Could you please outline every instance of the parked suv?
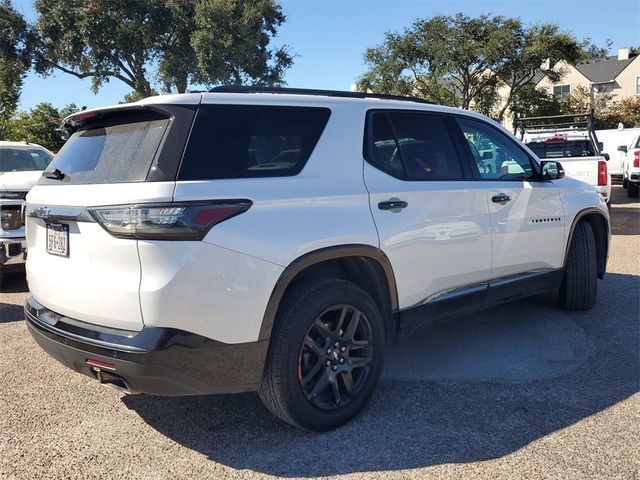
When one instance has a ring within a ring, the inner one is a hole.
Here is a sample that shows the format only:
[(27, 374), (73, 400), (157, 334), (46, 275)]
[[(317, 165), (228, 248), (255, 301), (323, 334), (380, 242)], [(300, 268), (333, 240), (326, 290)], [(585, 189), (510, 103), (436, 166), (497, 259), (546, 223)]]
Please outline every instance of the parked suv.
[[(546, 291), (557, 291), (561, 305), (570, 310), (590, 310), (596, 299), (596, 279), (604, 276), (610, 235), (608, 210), (593, 186), (564, 176), (559, 162), (543, 162), (498, 124), (478, 114), (410, 99), (359, 93), (279, 89), (219, 88), (207, 93), (159, 96), (131, 104), (80, 112), (66, 119), (72, 135), (27, 198), (28, 280), (31, 293), (24, 308), (30, 332), (45, 350), (68, 367), (127, 392), (166, 395), (210, 394), (257, 390), (265, 404), (278, 418), (309, 430), (326, 430), (347, 422), (365, 405), (379, 380), (386, 344), (393, 341), (402, 324), (463, 312)], [(505, 171), (483, 168), (486, 148), (511, 166)]]
[(0, 281), (4, 273), (23, 270), (26, 252), (26, 243), (24, 227), (21, 216), (21, 211), (24, 200), (28, 191), (36, 182), (53, 157), (53, 154), (43, 147), (34, 143), (0, 141)]

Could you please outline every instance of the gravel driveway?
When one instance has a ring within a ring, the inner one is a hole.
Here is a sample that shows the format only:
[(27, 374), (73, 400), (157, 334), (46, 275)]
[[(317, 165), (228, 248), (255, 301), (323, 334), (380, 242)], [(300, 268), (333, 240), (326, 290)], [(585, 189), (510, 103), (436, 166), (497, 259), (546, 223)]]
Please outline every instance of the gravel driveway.
[(61, 366), (41, 351), (26, 331), (21, 308), (28, 288), (19, 274), (8, 277), (0, 292), (0, 478), (257, 478), (267, 476), (301, 477), (394, 478), (625, 478), (640, 478), (640, 204), (627, 199), (620, 187), (614, 188), (612, 217), (614, 238), (606, 278), (600, 283), (596, 306), (590, 313), (564, 313), (542, 299), (517, 302), (408, 334), (388, 353), (385, 375), (369, 406), (353, 422), (333, 432), (321, 434), (303, 433), (276, 420), (266, 411), (255, 394), (181, 398), (121, 395)]

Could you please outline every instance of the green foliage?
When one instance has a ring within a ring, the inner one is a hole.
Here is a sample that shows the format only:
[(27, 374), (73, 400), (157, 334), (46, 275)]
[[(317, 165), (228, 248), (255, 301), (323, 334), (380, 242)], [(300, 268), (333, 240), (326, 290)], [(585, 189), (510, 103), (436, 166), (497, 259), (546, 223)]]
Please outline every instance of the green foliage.
[(496, 116), (499, 122), (503, 120), (507, 109), (513, 109), (513, 105), (519, 95), (521, 101), (528, 97), (528, 103), (537, 98), (542, 102), (538, 108), (542, 110), (551, 110), (555, 108), (552, 102), (532, 92), (524, 92), (522, 97), (520, 92), (530, 86), (536, 75), (544, 74), (554, 83), (561, 79), (562, 73), (553, 69), (553, 65), (562, 60), (572, 63), (580, 59), (580, 45), (572, 35), (561, 31), (556, 24), (539, 24), (526, 27), (519, 20), (512, 20), (506, 23), (511, 30), (502, 33), (504, 41), (511, 44), (501, 68), (495, 71), (496, 75), (508, 89), (508, 93), (501, 107)]
[[(134, 90), (124, 96), (122, 101), (118, 103), (130, 103), (138, 101), (148, 97)], [(156, 90), (152, 89), (151, 91), (151, 95), (158, 95), (158, 92)]]
[(520, 89), (514, 97), (511, 109), (514, 116), (522, 117), (558, 115), (562, 113), (562, 105), (555, 97), (544, 90), (538, 89), (531, 83)]
[(66, 139), (66, 132), (62, 126), (62, 122), (65, 117), (78, 110), (75, 104), (70, 104), (59, 110), (54, 107), (49, 103), (40, 103), (27, 113), (21, 112), (10, 119), (7, 123), (7, 134), (6, 139), (16, 141), (25, 141), (39, 144), (56, 153), (62, 146)]
[(640, 127), (640, 98), (634, 97), (625, 98), (619, 101), (615, 100), (614, 93), (595, 93), (592, 101), (589, 89), (582, 87), (577, 87), (572, 93), (564, 98), (562, 104), (562, 113), (581, 113), (589, 111), (593, 108), (595, 119), (595, 124), (597, 129), (608, 129), (617, 128), (618, 124), (622, 122), (625, 127)]
[[(385, 93), (417, 95), (439, 103), (474, 109), (496, 116), (500, 121), (520, 90), (531, 82), (546, 60), (551, 59), (552, 63), (561, 60), (573, 61), (579, 59), (580, 45), (570, 34), (560, 31), (558, 25), (544, 24), (527, 27), (518, 18), (484, 15), (473, 18), (460, 13), (452, 17), (439, 15), (428, 19), (419, 19), (401, 33), (386, 33), (384, 43), (365, 52), (365, 60), (369, 69), (358, 81), (359, 89)], [(495, 106), (499, 103), (498, 89), (505, 84), (508, 89), (508, 97), (500, 110), (496, 111)], [(542, 67), (551, 77), (558, 75), (549, 68)]]
[(46, 75), (57, 69), (80, 78), (91, 78), (95, 93), (106, 82), (116, 78), (125, 83), (142, 97), (151, 96), (153, 80), (174, 85), (179, 92), (185, 92), (189, 83), (202, 83), (209, 85), (221, 82), (271, 84), (281, 83), (284, 70), (293, 63), (285, 47), (274, 49), (269, 46), (279, 27), (285, 20), (280, 7), (271, 0), (232, 1), (218, 0), (155, 0), (135, 1), (113, 0), (35, 0), (35, 7), (39, 15), (35, 25), (38, 37), (34, 66), (39, 73)]
[(387, 33), (382, 44), (365, 52), (365, 61), (370, 69), (358, 80), (359, 89), (385, 93), (414, 94), (436, 102), (468, 108), (476, 97), (495, 87), (495, 82), (491, 71), (497, 69), (507, 52), (508, 46), (500, 34), (507, 20), (503, 17), (483, 15), (475, 19), (460, 13), (453, 17), (440, 15), (427, 19), (418, 19), (402, 33)]
[(602, 60), (608, 58), (609, 52), (614, 42), (608, 38), (605, 42), (605, 46), (598, 46), (592, 42), (591, 38), (585, 38), (580, 44), (580, 59), (585, 60)]
[(224, 83), (240, 84), (251, 83), (259, 85), (281, 85), (284, 71), (291, 66), (293, 61), (286, 48), (269, 49), (269, 44), (276, 35), (279, 27), (285, 22), (285, 17), (280, 7), (271, 0), (234, 1), (212, 0), (203, 0), (195, 3), (195, 30), (192, 35), (191, 42), (197, 63), (197, 72), (196, 77), (199, 82), (209, 85)]
[(22, 15), (13, 8), (9, 0), (1, 0), (0, 5), (0, 139), (5, 138), (8, 132), (7, 120), (15, 113), (21, 91), (24, 76), (30, 65), (31, 36), (27, 28), (26, 22)]

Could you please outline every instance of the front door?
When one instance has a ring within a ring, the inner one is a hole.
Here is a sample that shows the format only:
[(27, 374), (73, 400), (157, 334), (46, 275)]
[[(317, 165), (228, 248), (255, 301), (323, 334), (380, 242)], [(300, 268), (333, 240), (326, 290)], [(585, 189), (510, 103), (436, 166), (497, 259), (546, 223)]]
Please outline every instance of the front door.
[(404, 309), (428, 303), (457, 290), (463, 291), (488, 280), (491, 270), (491, 248), (490, 217), (484, 185), (469, 178), (470, 170), (459, 158), (464, 154), (449, 133), (448, 126), (450, 120), (443, 115), (408, 111), (378, 111), (369, 114), (368, 124), (367, 161), (364, 166), (364, 179), (370, 195), (370, 207), (379, 234), (380, 246), (391, 262), (396, 278), (400, 308)]
[(532, 159), (515, 141), (495, 127), (483, 121), (459, 116), (457, 121), (467, 141), (470, 155), (474, 158), (480, 182), (486, 190), (486, 200), (491, 214), (493, 278), (502, 278), (523, 273), (538, 272), (562, 267), (564, 247), (564, 216), (558, 188), (551, 182), (537, 180)]

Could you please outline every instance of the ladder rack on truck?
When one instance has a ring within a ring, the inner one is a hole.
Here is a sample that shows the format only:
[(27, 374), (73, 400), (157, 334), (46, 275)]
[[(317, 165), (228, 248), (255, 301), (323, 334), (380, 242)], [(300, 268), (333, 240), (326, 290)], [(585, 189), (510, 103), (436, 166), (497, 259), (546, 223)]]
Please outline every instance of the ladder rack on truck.
[(515, 117), (513, 123), (514, 131), (514, 135), (519, 136), (523, 141), (525, 134), (539, 134), (569, 132), (573, 132), (577, 133), (582, 131), (586, 132), (588, 137), (592, 140), (597, 150), (596, 154), (600, 155), (602, 148), (602, 142), (599, 142), (595, 131), (595, 121), (593, 112), (586, 113), (549, 116), (525, 117)]

